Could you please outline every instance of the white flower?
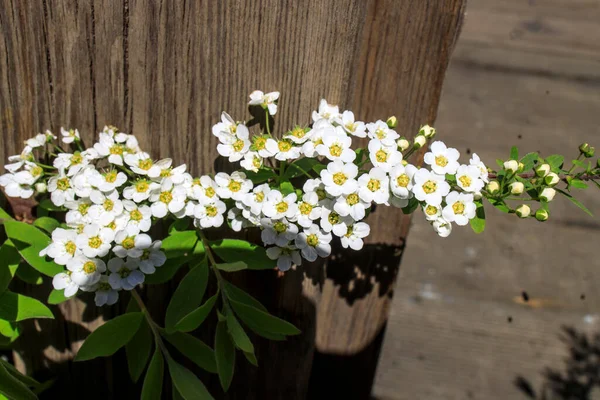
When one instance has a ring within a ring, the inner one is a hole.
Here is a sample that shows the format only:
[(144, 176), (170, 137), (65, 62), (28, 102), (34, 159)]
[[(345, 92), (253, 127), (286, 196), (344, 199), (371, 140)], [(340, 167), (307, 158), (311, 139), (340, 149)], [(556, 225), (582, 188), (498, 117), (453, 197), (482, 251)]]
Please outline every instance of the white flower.
[(215, 182), (208, 175), (204, 175), (199, 178), (193, 179), (190, 183), (188, 194), (189, 198), (195, 199), (201, 202), (212, 201), (217, 198), (217, 191), (216, 193), (217, 186)]
[(356, 157), (356, 153), (351, 148), (352, 140), (341, 127), (338, 127), (326, 130), (322, 137), (322, 144), (316, 145), (316, 150), (318, 154), (324, 156), (331, 161), (338, 160), (348, 163), (353, 162)]
[(441, 237), (448, 237), (450, 234), (452, 230), (452, 224), (444, 219), (445, 218), (440, 217), (433, 222), (432, 225), (434, 229), (438, 234)]
[(297, 144), (301, 144), (307, 141), (310, 137), (310, 130), (308, 130), (302, 127), (298, 126), (295, 127), (295, 128), (284, 135), (284, 138), (292, 141)]
[(340, 121), (341, 117), (339, 111), (339, 107), (336, 105), (329, 105), (325, 99), (321, 99), (319, 106), (318, 111), (313, 111), (312, 115), (312, 119), (315, 123), (321, 120), (325, 120), (331, 123), (336, 123)]
[(316, 192), (312, 191), (303, 194), (302, 201), (298, 203), (297, 223), (302, 227), (307, 228), (314, 224), (312, 223), (321, 217), (322, 213), (322, 209), (319, 205), (319, 197)]
[(347, 226), (353, 223), (352, 218), (347, 216), (345, 217), (340, 216), (337, 212), (330, 210), (326, 208), (322, 208), (322, 214), (321, 218), (320, 223), (321, 228), (326, 232), (333, 232), (336, 236), (340, 236), (344, 235), (347, 231)]
[(156, 271), (156, 267), (162, 266), (166, 261), (166, 255), (161, 250), (162, 241), (156, 239), (149, 247), (145, 249), (140, 257), (135, 259), (135, 261), (142, 272), (146, 274), (152, 274)]
[(115, 304), (118, 300), (118, 292), (112, 288), (108, 281), (108, 276), (103, 275), (98, 283), (96, 284), (95, 301), (96, 306), (100, 307), (104, 305), (111, 305)]
[(72, 201), (68, 201), (63, 205), (69, 210), (65, 216), (65, 221), (67, 224), (82, 223), (88, 224), (92, 222), (92, 219), (88, 212), (93, 204), (90, 199), (85, 198)]
[(119, 231), (115, 236), (115, 244), (116, 244), (112, 250), (117, 257), (122, 258), (126, 257), (135, 258), (140, 258), (143, 252), (151, 246), (152, 240), (149, 235), (143, 233), (139, 233), (139, 230), (134, 225), (128, 225), (124, 229)]
[(326, 133), (332, 131), (333, 127), (328, 121), (323, 119), (324, 120), (320, 120), (313, 125), (313, 129), (309, 133), (308, 140), (302, 145), (301, 152), (306, 156), (310, 158), (315, 158), (318, 154), (316, 150), (316, 147), (323, 143), (323, 137)]
[(488, 172), (487, 168), (480, 158), (476, 153), (473, 153), (469, 163), (473, 166), (477, 167), (479, 169), (480, 173), (479, 177), (483, 180), (484, 183), (488, 183)]
[(441, 217), (442, 213), (442, 207), (440, 206), (436, 206), (429, 204), (427, 204), (422, 206), (425, 216), (426, 220), (431, 221), (435, 221)]
[(59, 174), (50, 178), (48, 182), (48, 190), (51, 194), (51, 200), (55, 205), (59, 206), (63, 206), (65, 202), (74, 200), (75, 192), (72, 186), (71, 180), (63, 173), (59, 173)]
[(36, 135), (36, 136), (25, 141), (26, 146), (31, 147), (29, 148), (33, 149), (44, 146), (46, 144), (47, 140), (47, 136), (44, 134), (42, 134), (41, 133)]
[(345, 248), (349, 247), (354, 250), (361, 250), (363, 246), (363, 239), (370, 234), (370, 228), (368, 224), (363, 222), (358, 222), (351, 225), (347, 225), (346, 232), (341, 235), (340, 236), (341, 245)]
[(216, 227), (220, 227), (224, 221), (223, 213), (224, 214), (226, 210), (226, 204), (220, 200), (216, 199), (212, 202), (206, 202), (195, 205), (193, 217), (195, 217), (194, 224), (197, 227), (203, 228)]
[(387, 174), (382, 168), (372, 168), (369, 173), (361, 175), (358, 180), (358, 187), (359, 185), (358, 194), (360, 199), (369, 204), (374, 201), (377, 204), (388, 204), (389, 196), (389, 179)]
[(55, 290), (64, 290), (64, 297), (70, 297), (76, 294), (79, 288), (79, 287), (76, 283), (72, 281), (71, 276), (71, 271), (66, 271), (68, 272), (59, 273), (53, 277), (52, 283)]
[(99, 138), (99, 142), (94, 144), (93, 149), (97, 152), (99, 156), (103, 158), (108, 156), (108, 163), (123, 166), (123, 155), (127, 153), (128, 150), (126, 145), (122, 143), (118, 143), (112, 135), (105, 133), (100, 133)]
[(252, 189), (253, 185), (251, 181), (247, 179), (245, 173), (236, 171), (230, 175), (221, 172), (216, 174), (215, 179), (217, 186), (216, 192), (221, 198), (226, 199), (230, 198), (237, 201), (241, 201), (245, 195)]
[(123, 204), (119, 198), (119, 194), (116, 190), (105, 194), (98, 191), (93, 191), (90, 198), (94, 205), (90, 207), (88, 213), (91, 220), (103, 226), (109, 225), (118, 216), (123, 212)]
[(220, 155), (224, 157), (227, 157), (230, 162), (236, 162), (242, 159), (249, 149), (251, 144), (249, 137), (249, 132), (247, 127), (242, 124), (238, 124), (234, 134), (228, 135), (223, 135), (219, 137), (221, 143), (217, 145), (217, 150)]
[(470, 219), (474, 218), (476, 213), (476, 206), (473, 201), (473, 195), (471, 194), (459, 193), (455, 191), (449, 193), (445, 200), (446, 204), (442, 211), (442, 215), (445, 220), (449, 222), (454, 222), (460, 226), (464, 226), (468, 224)]
[(89, 166), (84, 167), (81, 171), (71, 178), (73, 189), (76, 196), (81, 197), (89, 197), (93, 189), (89, 179), (96, 171), (92, 165), (87, 165)]
[(330, 243), (332, 239), (332, 235), (321, 230), (318, 225), (313, 224), (309, 228), (298, 234), (298, 235), (295, 239), (295, 246), (301, 250), (301, 256), (310, 262), (316, 261), (317, 257), (325, 258), (331, 254), (331, 247)]
[(250, 98), (249, 105), (258, 105), (268, 110), (270, 115), (275, 115), (277, 111), (277, 106), (276, 102), (280, 96), (280, 92), (271, 92), (266, 94), (259, 90), (255, 90), (250, 94)]
[(290, 240), (294, 240), (298, 233), (298, 228), (295, 224), (290, 222), (285, 219), (275, 220), (268, 218), (261, 218), (261, 226), (264, 228), (261, 233), (261, 238), (264, 244), (268, 245), (270, 244), (274, 244), (278, 246), (284, 246), (288, 244)]
[(274, 155), (277, 160), (284, 161), (292, 159), (296, 159), (300, 157), (301, 151), (300, 147), (295, 146), (293, 142), (289, 139), (282, 139), (278, 141), (271, 139), (267, 139), (266, 144), (266, 149)]
[(143, 205), (139, 206), (134, 202), (130, 200), (123, 200), (122, 203), (124, 207), (124, 211), (121, 217), (124, 221), (127, 226), (132, 226), (136, 227), (139, 231), (146, 232), (150, 229), (151, 225), (152, 212), (150, 207)]
[(249, 149), (253, 152), (257, 152), (259, 156), (263, 158), (267, 158), (271, 157), (275, 154), (268, 150), (266, 146), (267, 142), (270, 138), (268, 135), (254, 135), (252, 138), (252, 144)]
[(33, 189), (30, 185), (21, 183), (17, 178), (15, 174), (9, 173), (0, 176), (0, 186), (4, 187), (7, 196), (12, 197), (18, 197), (26, 199), (31, 197), (34, 193)]
[(268, 194), (263, 206), (262, 211), (264, 215), (270, 218), (277, 219), (285, 218), (292, 219), (295, 217), (298, 212), (298, 208), (296, 204), (297, 196), (294, 192), (284, 196), (279, 190), (273, 189)]
[(395, 147), (397, 146), (396, 141), (399, 137), (398, 133), (388, 127), (387, 123), (381, 120), (379, 120), (374, 123), (370, 123), (366, 125), (367, 130), (367, 134), (369, 138), (380, 141), (384, 146)]
[(240, 162), (240, 166), (245, 169), (250, 171), (257, 172), (263, 165), (263, 159), (258, 153), (253, 151), (249, 151), (244, 155), (244, 159)]
[(355, 121), (355, 117), (352, 111), (343, 111), (341, 118), (341, 125), (345, 131), (354, 136), (362, 138), (366, 137), (366, 127), (364, 122), (359, 121)]
[(160, 190), (161, 185), (155, 182), (150, 181), (146, 179), (139, 179), (131, 186), (126, 187), (123, 191), (123, 197), (126, 199), (132, 200), (137, 203), (141, 202), (148, 199), (153, 192)]
[(331, 162), (327, 165), (327, 169), (322, 170), (320, 174), (322, 180), (325, 186), (325, 190), (331, 195), (336, 197), (342, 194), (349, 194), (355, 192), (358, 188), (358, 184), (355, 178), (358, 173), (358, 167), (354, 164), (346, 164), (339, 160)]
[(399, 164), (394, 167), (390, 172), (390, 187), (393, 194), (400, 199), (410, 199), (412, 196), (413, 182), (413, 178), (418, 171), (416, 167), (410, 164), (405, 165)]
[(384, 172), (389, 172), (394, 166), (399, 165), (402, 161), (402, 153), (399, 152), (395, 143), (392, 145), (385, 145), (385, 143), (375, 139), (369, 142), (368, 147), (370, 160), (374, 167), (381, 168)]
[(424, 169), (420, 169), (413, 176), (414, 181), (413, 192), (415, 197), (420, 201), (425, 201), (426, 203), (438, 206), (442, 204), (442, 198), (448, 194), (450, 190), (449, 184), (445, 181), (445, 177), (436, 174)]
[(102, 257), (106, 255), (110, 249), (112, 241), (114, 240), (115, 234), (110, 228), (102, 227), (96, 224), (91, 224), (84, 227), (82, 233), (78, 235), (75, 242), (78, 249), (80, 249), (86, 257), (92, 258), (97, 257)]
[(366, 209), (370, 206), (370, 202), (365, 202), (362, 200), (357, 192), (356, 192), (338, 197), (336, 202), (334, 205), (334, 209), (341, 217), (349, 216), (355, 221), (361, 220), (365, 217)]
[(26, 162), (24, 166), (25, 169), (14, 174), (14, 180), (20, 184), (26, 186), (33, 185), (38, 179), (44, 175), (43, 168), (33, 163)]
[(78, 130), (76, 129), (65, 130), (62, 126), (61, 129), (62, 140), (63, 142), (68, 144), (72, 143), (76, 140), (80, 140), (80, 135)]
[(217, 137), (222, 142), (229, 140), (229, 137), (234, 136), (236, 132), (238, 124), (234, 121), (230, 115), (225, 112), (222, 112), (221, 117), (221, 122), (216, 124), (212, 127), (212, 131), (213, 135)]
[(113, 169), (102, 173), (95, 171), (89, 174), (88, 182), (94, 187), (103, 192), (110, 192), (123, 185), (127, 180), (127, 176), (123, 172), (119, 172)]
[(81, 152), (77, 151), (73, 153), (59, 153), (53, 162), (53, 166), (60, 170), (67, 170), (66, 176), (72, 176), (79, 172), (82, 168), (89, 164), (89, 160), (83, 156)]
[(35, 159), (32, 154), (32, 147), (26, 146), (21, 153), (22, 154), (10, 156), (9, 155), (8, 159), (11, 163), (4, 166), (6, 170), (14, 173), (20, 169), (26, 162), (31, 162)]
[(185, 212), (184, 208), (186, 204), (187, 194), (185, 187), (178, 185), (176, 187), (170, 179), (166, 179), (161, 183), (161, 188), (150, 195), (149, 200), (152, 202), (151, 207), (152, 215), (158, 218), (162, 218), (167, 215), (169, 211), (179, 218), (183, 217)]
[(66, 265), (69, 260), (80, 253), (77, 248), (76, 242), (77, 236), (77, 232), (73, 230), (69, 230), (61, 228), (56, 228), (52, 233), (52, 241), (50, 245), (40, 252), (40, 256), (47, 256), (53, 259), (56, 264), (61, 265)]
[(322, 181), (318, 178), (315, 179), (308, 179), (305, 183), (303, 187), (303, 191), (306, 195), (306, 193), (313, 193), (317, 194), (318, 200), (320, 206), (326, 206), (330, 208), (332, 207), (333, 203), (332, 199), (328, 197), (328, 194)]
[(244, 205), (255, 215), (260, 215), (268, 195), (271, 190), (268, 184), (261, 184), (263, 185), (256, 186), (253, 191), (245, 195), (241, 200)]
[(78, 256), (71, 259), (67, 262), (67, 268), (71, 273), (71, 280), (79, 286), (89, 286), (98, 282), (102, 273), (106, 271), (106, 264), (100, 259), (96, 258), (92, 259), (82, 256)]
[(485, 184), (481, 176), (481, 172), (480, 168), (474, 165), (460, 165), (456, 173), (456, 177), (457, 185), (466, 192), (472, 192), (470, 193), (480, 192), (483, 188)]
[(301, 265), (301, 257), (298, 251), (295, 246), (283, 246), (279, 247), (271, 247), (266, 249), (266, 253), (269, 258), (273, 260), (277, 260), (277, 268), (281, 271), (286, 271), (290, 269), (292, 265)]
[(108, 278), (108, 281), (112, 288), (116, 290), (120, 289), (131, 290), (140, 284), (144, 282), (145, 277), (143, 273), (137, 269), (138, 266), (136, 260), (129, 260), (125, 261), (120, 258), (114, 258), (109, 260), (107, 264), (108, 268), (111, 273)]
[(439, 141), (434, 141), (430, 147), (430, 152), (427, 152), (424, 156), (424, 162), (431, 166), (432, 171), (440, 175), (451, 174), (455, 174), (459, 166), (458, 159), (460, 155), (457, 149), (451, 148), (447, 148), (443, 142)]
[(248, 227), (253, 226), (244, 215), (243, 212), (248, 210), (246, 209), (232, 208), (228, 210), (227, 218), (231, 225), (231, 229), (236, 232), (240, 232), (244, 228)]
[(139, 175), (146, 175), (151, 178), (159, 178), (162, 168), (171, 166), (171, 160), (167, 159), (161, 160), (156, 163), (153, 162), (148, 153), (142, 152), (131, 154), (126, 154), (124, 158), (126, 164), (128, 164), (133, 172)]
[(159, 177), (165, 180), (170, 180), (173, 184), (178, 185), (183, 184), (187, 176), (186, 171), (187, 165), (183, 164), (177, 167), (173, 168), (170, 166), (165, 166), (165, 162), (161, 164), (157, 163), (161, 168), (161, 171)]

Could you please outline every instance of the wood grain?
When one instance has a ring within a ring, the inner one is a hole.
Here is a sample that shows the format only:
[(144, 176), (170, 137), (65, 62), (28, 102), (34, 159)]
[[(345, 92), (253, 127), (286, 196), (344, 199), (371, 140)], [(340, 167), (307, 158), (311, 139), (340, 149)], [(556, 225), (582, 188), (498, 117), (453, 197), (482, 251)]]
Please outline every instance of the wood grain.
[[(28, 2), (0, 0), (0, 119), (1, 158), (17, 152), (23, 140), (46, 128), (58, 131), (61, 126), (78, 127), (88, 142), (105, 124), (113, 124), (138, 136), (141, 145), (155, 157), (171, 157), (177, 162), (185, 162), (194, 174), (214, 171), (216, 139), (209, 132), (224, 108), (236, 119), (245, 119), (247, 94), (256, 88), (282, 91), (275, 132), (286, 130), (294, 123), (309, 123), (310, 113), (322, 97), (356, 111), (358, 117), (365, 120), (398, 116), (400, 133), (410, 136), (422, 125), (434, 121), (444, 73), (460, 26), (466, 0), (437, 1), (383, 0), (319, 0), (296, 2), (287, 0), (182, 2), (126, 0), (122, 2), (51, 0)], [(327, 386), (366, 396), (370, 390), (393, 286), (410, 221), (399, 213), (377, 213), (371, 220), (374, 235), (358, 266), (343, 251), (326, 267), (307, 267), (278, 279), (273, 271), (258, 276), (275, 286), (267, 289), (255, 280), (248, 286), (278, 313), (298, 324), (306, 334), (288, 344), (261, 344), (258, 358), (266, 364), (256, 373), (241, 367), (238, 378), (229, 398), (291, 398), (305, 398), (308, 392), (323, 390), (321, 379), (329, 361), (342, 365)], [(96, 365), (94, 377), (103, 383), (103, 393), (115, 393), (126, 386), (119, 366)], [(148, 299), (160, 320), (170, 288), (148, 288)], [(81, 333), (56, 330), (72, 353)], [(354, 371), (349, 386), (346, 371), (367, 359), (366, 373)], [(80, 309), (63, 307), (62, 311), (73, 321)], [(77, 367), (61, 375), (77, 383)], [(96, 319), (100, 315), (88, 307), (87, 318)], [(314, 363), (315, 336), (318, 350)], [(104, 317), (110, 317), (116, 310), (109, 310)], [(212, 380), (213, 393), (220, 393)], [(336, 355), (345, 357), (341, 364)]]

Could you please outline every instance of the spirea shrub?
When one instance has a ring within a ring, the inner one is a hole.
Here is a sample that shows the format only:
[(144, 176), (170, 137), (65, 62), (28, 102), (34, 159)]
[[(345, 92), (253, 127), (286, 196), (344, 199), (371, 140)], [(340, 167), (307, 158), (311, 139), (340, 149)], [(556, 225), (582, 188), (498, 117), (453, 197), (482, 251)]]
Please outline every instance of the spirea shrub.
[[(294, 326), (270, 314), (258, 301), (223, 278), (221, 271), (231, 272), (246, 269), (288, 269), (329, 256), (333, 240), (352, 251), (360, 251), (372, 228), (365, 220), (375, 207), (391, 206), (406, 214), (418, 212), (442, 238), (450, 235), (455, 226), (470, 225), (477, 234), (485, 230), (484, 203), (518, 217), (546, 221), (550, 215), (549, 206), (558, 192), (586, 212), (590, 212), (570, 194), (572, 188), (585, 189), (588, 181), (598, 186), (600, 165), (591, 162), (595, 149), (584, 143), (568, 170), (561, 155), (520, 154), (514, 146), (507, 160), (497, 160), (498, 170), (487, 167), (477, 154), (461, 158), (459, 151), (436, 139), (436, 130), (425, 124), (412, 140), (397, 134), (395, 117), (368, 123), (357, 120), (354, 114), (322, 99), (309, 124), (296, 125), (286, 132), (271, 132), (280, 93), (251, 92), (249, 106), (264, 110), (257, 130), (223, 112), (220, 121), (211, 128), (218, 141), (217, 152), (235, 166), (233, 172), (196, 177), (169, 158), (157, 160), (143, 150), (135, 136), (108, 125), (98, 135), (98, 141), (86, 148), (77, 129), (61, 129), (60, 140), (48, 130), (26, 141), (22, 153), (10, 157), (0, 184), (8, 197), (37, 200), (37, 218), (32, 225), (14, 219), (3, 210), (1, 216), (7, 238), (0, 250), (3, 259), (8, 260), (0, 300), (0, 321), (14, 340), (19, 320), (53, 316), (39, 301), (5, 290), (12, 276), (24, 267), (52, 278), (54, 289), (47, 302), (55, 304), (83, 292), (94, 292), (96, 306), (113, 306), (124, 293), (132, 293), (128, 312), (106, 323), (90, 335), (78, 353), (77, 361), (107, 356), (126, 345), (131, 378), (138, 380), (149, 362), (142, 395), (160, 394), (164, 361), (178, 393), (185, 399), (212, 398), (195, 374), (173, 360), (165, 341), (208, 372), (218, 373), (224, 391), (232, 381), (236, 349), (255, 365), (254, 346), (246, 333), (246, 328), (265, 338), (277, 340), (300, 333)], [(190, 268), (170, 300), (163, 328), (153, 321), (135, 290), (140, 285), (167, 282), (184, 264)], [(17, 382), (3, 393), (31, 397), (34, 381), (16, 373), (3, 361), (0, 374)], [(214, 308), (218, 318), (213, 349), (187, 332), (198, 329)], [(248, 229), (260, 230), (260, 244), (227, 237), (227, 229), (237, 232)], [(409, 156), (427, 145), (423, 166), (411, 165)], [(219, 286), (216, 293), (205, 293), (211, 272)], [(210, 241), (204, 233), (216, 227), (224, 237)], [(151, 341), (135, 340), (136, 336), (147, 334)], [(151, 358), (153, 340), (157, 346)]]

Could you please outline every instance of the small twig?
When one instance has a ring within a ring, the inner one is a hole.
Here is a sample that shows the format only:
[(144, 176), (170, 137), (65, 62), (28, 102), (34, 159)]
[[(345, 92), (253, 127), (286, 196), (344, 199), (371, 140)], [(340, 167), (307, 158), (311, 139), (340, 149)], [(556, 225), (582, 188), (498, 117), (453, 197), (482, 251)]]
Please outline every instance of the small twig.
[(154, 336), (156, 342), (158, 346), (166, 357), (170, 357), (168, 351), (162, 340), (162, 338), (159, 332), (159, 328), (152, 318), (144, 303), (135, 288), (131, 292), (133, 298), (136, 300), (150, 327)]
[[(587, 180), (593, 180), (600, 179), (600, 174), (583, 174), (576, 179), (578, 179), (586, 181)], [(526, 179), (532, 178), (538, 176), (533, 172), (528, 172), (530, 173), (525, 173), (519, 174), (516, 176)], [(491, 179), (495, 179), (499, 176), (496, 174), (490, 174), (487, 176)], [(567, 175), (559, 175), (559, 178), (564, 181), (566, 180)]]

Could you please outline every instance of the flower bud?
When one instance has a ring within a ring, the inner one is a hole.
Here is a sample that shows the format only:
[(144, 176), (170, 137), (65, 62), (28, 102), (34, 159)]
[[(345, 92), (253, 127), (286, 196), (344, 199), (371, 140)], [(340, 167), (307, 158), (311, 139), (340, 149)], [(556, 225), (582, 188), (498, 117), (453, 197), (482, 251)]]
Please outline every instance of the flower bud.
[(399, 151), (403, 151), (409, 148), (410, 146), (410, 142), (405, 138), (400, 138), (397, 142), (398, 148), (401, 150)]
[(39, 182), (35, 184), (35, 188), (36, 192), (41, 194), (46, 193), (47, 189), (47, 185), (43, 182)]
[(581, 154), (583, 154), (586, 158), (590, 158), (593, 157), (595, 150), (595, 148), (591, 146), (587, 143), (584, 143), (579, 146), (579, 150)]
[(414, 148), (418, 149), (424, 146), (426, 142), (426, 138), (422, 135), (419, 135), (415, 137), (414, 142)]
[(516, 212), (517, 216), (518, 216), (521, 218), (526, 218), (530, 216), (531, 210), (529, 206), (524, 204), (517, 207)]
[(538, 221), (543, 222), (549, 219), (549, 214), (547, 210), (543, 209), (538, 209), (535, 214), (535, 217)]
[(473, 193), (473, 196), (474, 200), (481, 200), (483, 196), (482, 197), (482, 193), (478, 191), (478, 192)]
[(504, 163), (504, 168), (508, 171), (512, 173), (518, 172), (517, 171), (519, 167), (519, 163), (515, 160), (510, 160), (505, 162)]
[(559, 181), (560, 179), (558, 175), (555, 173), (551, 172), (544, 178), (544, 182), (549, 186), (553, 186), (556, 185)]
[(386, 122), (388, 126), (391, 129), (395, 129), (393, 128), (397, 127), (397, 118), (394, 116), (392, 116), (388, 118)]
[(436, 133), (436, 129), (428, 125), (426, 125), (422, 127), (419, 133), (425, 136), (425, 138), (430, 139), (434, 137)]
[(550, 168), (551, 168), (549, 164), (542, 164), (535, 168), (535, 172), (538, 177), (543, 177), (547, 176), (550, 172)]
[(524, 168), (524, 164), (521, 162), (519, 162), (518, 165), (518, 172), (523, 172)]
[(489, 193), (493, 194), (499, 191), (500, 187), (498, 181), (492, 180), (494, 181), (490, 181), (487, 186), (486, 189)]
[(402, 165), (404, 166), (408, 165), (408, 161), (403, 159), (401, 162)]
[(509, 185), (509, 186), (511, 194), (515, 195), (519, 195), (523, 193), (524, 189), (524, 184), (521, 182), (514, 182)]
[(540, 200), (548, 202), (552, 201), (556, 194), (556, 191), (552, 188), (544, 188), (541, 193), (540, 196)]

